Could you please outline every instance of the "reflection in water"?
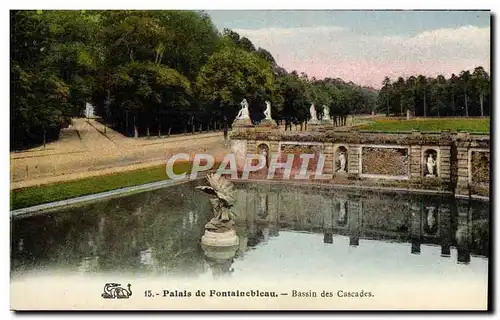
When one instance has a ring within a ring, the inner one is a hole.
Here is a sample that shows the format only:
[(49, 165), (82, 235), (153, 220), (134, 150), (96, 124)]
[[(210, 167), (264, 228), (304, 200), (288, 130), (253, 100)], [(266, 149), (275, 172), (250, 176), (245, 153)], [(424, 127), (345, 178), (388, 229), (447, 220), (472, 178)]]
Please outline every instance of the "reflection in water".
[(218, 278), (230, 276), (234, 271), (232, 267), (238, 248), (238, 246), (224, 247), (215, 247), (201, 245), (205, 255), (205, 260), (209, 266), (212, 272), (213, 277), (217, 279)]
[[(200, 242), (205, 223), (211, 218), (212, 212), (208, 197), (193, 188), (201, 183), (196, 181), (172, 187), (123, 197), (21, 219), (14, 219), (12, 223), (12, 274), (38, 269), (44, 270), (63, 269), (87, 273), (120, 272), (195, 276), (205, 273), (208, 267), (215, 278), (232, 275), (234, 260), (257, 259), (252, 255), (247, 256), (250, 251), (258, 250), (280, 236), (280, 230), (294, 233), (323, 234), (323, 242), (318, 241), (318, 246), (334, 244), (341, 237), (348, 237), (350, 247), (363, 247), (363, 240), (374, 240), (378, 243), (388, 242), (408, 244), (408, 254), (420, 255), (424, 246), (440, 246), (442, 259), (450, 259), (452, 248), (457, 250), (457, 263), (469, 264), (472, 256), (488, 257), (489, 245), (489, 202), (459, 200), (446, 195), (436, 196), (406, 193), (339, 190), (308, 186), (291, 186), (267, 184), (235, 184), (236, 198), (237, 230), (240, 240), (239, 246), (216, 251), (201, 247)], [(291, 246), (278, 254), (293, 254), (295, 249)], [(294, 259), (304, 259), (298, 253)], [(265, 265), (274, 261), (262, 261)]]

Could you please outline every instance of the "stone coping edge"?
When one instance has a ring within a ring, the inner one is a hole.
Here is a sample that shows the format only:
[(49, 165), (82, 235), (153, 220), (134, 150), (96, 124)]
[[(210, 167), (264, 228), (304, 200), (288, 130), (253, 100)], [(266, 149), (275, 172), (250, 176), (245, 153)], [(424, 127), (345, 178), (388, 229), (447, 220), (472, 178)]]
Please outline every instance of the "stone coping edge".
[[(188, 178), (183, 179), (171, 179), (145, 184), (117, 189), (95, 194), (47, 203), (25, 208), (14, 210), (10, 212), (10, 218), (17, 218), (26, 216), (40, 212), (45, 212), (52, 209), (99, 200), (120, 196), (137, 192), (153, 190), (184, 183), (195, 181)], [(448, 191), (443, 191), (419, 189), (389, 187), (371, 186), (356, 186), (337, 184), (327, 184), (310, 182), (309, 185), (320, 186), (330, 188), (339, 188), (364, 190), (375, 190), (398, 191), (435, 194), (453, 194)], [(284, 181), (238, 179), (239, 180), (229, 179), (231, 182), (246, 183), (253, 182), (275, 184), (284, 184)], [(490, 197), (471, 195), (471, 198), (486, 201), (490, 201)], [(307, 185), (302, 182), (291, 182), (289, 181), (285, 184), (298, 185)], [(465, 195), (456, 194), (455, 197), (465, 199), (470, 197)], [(200, 175), (196, 180), (204, 178), (209, 173), (205, 173)]]
[(10, 214), (11, 218), (16, 218), (31, 215), (40, 212), (45, 212), (63, 207), (90, 202), (92, 201), (112, 198), (114, 197), (121, 196), (138, 192), (156, 190), (164, 187), (171, 186), (197, 180), (205, 177), (209, 173), (199, 174), (199, 178), (192, 180), (188, 178), (180, 179), (171, 179), (154, 182), (140, 185), (121, 188), (94, 194), (87, 195), (74, 198), (47, 203), (19, 209), (11, 211)]
[[(289, 181), (286, 182), (274, 180), (252, 179), (254, 180), (246, 179), (228, 179), (234, 183), (248, 183), (252, 182), (265, 183), (277, 185), (281, 184), (302, 185), (300, 186), (310, 185), (320, 187), (328, 188), (347, 189), (370, 190), (396, 191), (417, 193), (432, 194), (453, 195), (452, 191), (445, 191), (425, 189), (403, 188), (393, 187), (371, 186), (352, 185), (344, 184), (337, 184), (325, 183), (311, 182), (305, 183), (298, 181), (297, 182)], [(485, 201), (490, 201), (490, 197), (475, 195), (471, 195), (470, 198)], [(455, 198), (468, 199), (469, 197), (468, 195), (460, 194), (455, 194)]]

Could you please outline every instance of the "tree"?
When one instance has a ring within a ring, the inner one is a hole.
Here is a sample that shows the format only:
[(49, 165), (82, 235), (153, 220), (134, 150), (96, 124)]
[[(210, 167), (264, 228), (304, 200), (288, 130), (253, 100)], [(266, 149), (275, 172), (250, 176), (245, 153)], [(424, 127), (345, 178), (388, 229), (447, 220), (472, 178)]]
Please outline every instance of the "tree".
[[(44, 143), (48, 140), (57, 139), (61, 128), (69, 124), (69, 117), (80, 112), (90, 90), (92, 79), (92, 61), (94, 56), (89, 49), (89, 44), (91, 40), (87, 37), (94, 26), (91, 22), (84, 26), (82, 22), (88, 16), (80, 11), (62, 11), (57, 15), (49, 11), (11, 11), (11, 38), (12, 46), (11, 67), (12, 89), (11, 110), (11, 147), (17, 148), (34, 143)], [(75, 29), (81, 29), (81, 34), (76, 34)]]
[(379, 106), (385, 106), (386, 115), (388, 116), (390, 113), (389, 103), (391, 99), (391, 95), (393, 91), (391, 82), (390, 78), (386, 76), (383, 81), (379, 96)]
[(413, 115), (416, 113), (416, 84), (417, 80), (415, 76), (411, 76), (406, 79), (405, 84), (405, 94), (404, 92), (405, 101), (408, 107), (407, 107)]
[(279, 83), (279, 92), (284, 100), (284, 107), (279, 116), (284, 119), (287, 123), (292, 122), (304, 122), (309, 114), (309, 109), (311, 102), (310, 92), (308, 91), (306, 83), (301, 80), (296, 73), (281, 77)]
[(468, 95), (469, 85), (471, 80), (471, 76), (470, 71), (466, 70), (465, 70), (461, 72), (460, 73), (460, 77), (459, 75), (461, 89), (463, 90), (464, 98), (465, 112), (465, 114), (468, 118), (469, 114)]
[(274, 58), (270, 52), (263, 48), (259, 48), (256, 53), (263, 59), (269, 62), (273, 67), (276, 66), (276, 62)]
[(484, 69), (484, 68), (480, 66), (475, 68), (472, 77), (475, 84), (475, 88), (477, 91), (479, 95), (480, 101), (480, 112), (481, 116), (484, 116), (484, 99), (485, 95), (489, 92), (489, 84), (488, 75)]
[[(260, 113), (264, 108), (264, 100), (270, 100), (276, 102), (277, 94), (277, 90), (274, 75), (268, 63), (255, 55), (239, 48), (230, 46), (212, 55), (208, 62), (201, 70), (195, 85), (198, 97), (206, 104), (212, 105), (212, 109), (218, 109), (220, 115), (229, 119), (233, 119), (240, 108), (240, 102), (245, 98), (249, 101), (252, 118), (259, 119)], [(273, 108), (273, 113), (277, 114), (277, 104), (272, 102)]]
[[(319, 115), (327, 104), (333, 114), (344, 116), (353, 112), (369, 112), (375, 108), (378, 92), (372, 88), (361, 87), (338, 78), (321, 80), (295, 71), (288, 73), (265, 48), (256, 49), (250, 40), (229, 29), (219, 33), (206, 13), (194, 11), (102, 10), (48, 11), (11, 11), (11, 24), (12, 53), (11, 60), (11, 144), (14, 148), (57, 138), (61, 129), (68, 124), (71, 117), (80, 116), (86, 102), (91, 102), (105, 123), (128, 135), (134, 127), (134, 136), (150, 135), (152, 130), (159, 133), (187, 131), (187, 127), (202, 126), (207, 129), (220, 127), (219, 119), (232, 120), (240, 108), (240, 100), (248, 98), (253, 119), (257, 121), (262, 118), (266, 100), (271, 101), (273, 118), (303, 123), (308, 117), (311, 103), (317, 105)], [(387, 98), (387, 104), (392, 103), (392, 90)]]
[(428, 82), (426, 77), (422, 75), (419, 75), (416, 79), (416, 87), (417, 95), (418, 99), (423, 99), (423, 104), (422, 108), (423, 112), (423, 116), (426, 117), (427, 115), (427, 98)]

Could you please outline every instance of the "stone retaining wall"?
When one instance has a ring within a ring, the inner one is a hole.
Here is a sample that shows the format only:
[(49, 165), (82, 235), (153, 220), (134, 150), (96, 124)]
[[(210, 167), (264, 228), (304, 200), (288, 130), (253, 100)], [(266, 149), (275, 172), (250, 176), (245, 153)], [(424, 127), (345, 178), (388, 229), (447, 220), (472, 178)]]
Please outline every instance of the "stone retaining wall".
[[(315, 145), (322, 151), (325, 157), (324, 174), (332, 174), (333, 178), (326, 183), (358, 185), (450, 191), (463, 195), (489, 196), (490, 156), (490, 135), (471, 134), (466, 132), (452, 133), (445, 131), (438, 133), (424, 133), (417, 131), (401, 133), (364, 132), (360, 131), (342, 132), (323, 130), (304, 132), (284, 131), (269, 129), (240, 128), (231, 133), (231, 139), (239, 144), (238, 148), (248, 153), (259, 153), (259, 146), (266, 145), (270, 154), (282, 153), (285, 145), (297, 147), (302, 145), (306, 150)], [(346, 158), (345, 171), (339, 170), (339, 156), (341, 152)], [(245, 148), (240, 144), (245, 141)]]

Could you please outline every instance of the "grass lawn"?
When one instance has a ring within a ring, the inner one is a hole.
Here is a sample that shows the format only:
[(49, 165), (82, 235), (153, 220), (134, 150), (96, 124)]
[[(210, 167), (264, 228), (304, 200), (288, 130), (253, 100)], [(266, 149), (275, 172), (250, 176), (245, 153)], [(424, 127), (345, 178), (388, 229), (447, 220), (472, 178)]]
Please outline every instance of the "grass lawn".
[[(55, 201), (64, 200), (80, 196), (98, 193), (121, 188), (139, 185), (169, 179), (165, 171), (165, 165), (162, 165), (149, 168), (100, 176), (92, 177), (79, 180), (58, 183), (39, 186), (15, 189), (11, 191), (11, 210), (19, 209), (36, 205)], [(190, 172), (192, 164), (189, 162), (177, 162), (174, 167), (174, 172), (177, 174), (186, 172)]]
[(472, 119), (458, 118), (434, 118), (428, 119), (419, 118), (408, 120), (392, 119), (377, 119), (367, 124), (359, 126), (359, 130), (382, 131), (392, 132), (417, 130), (424, 131), (439, 131), (447, 129), (451, 131), (463, 131), (489, 133), (490, 131), (490, 118), (476, 118)]

